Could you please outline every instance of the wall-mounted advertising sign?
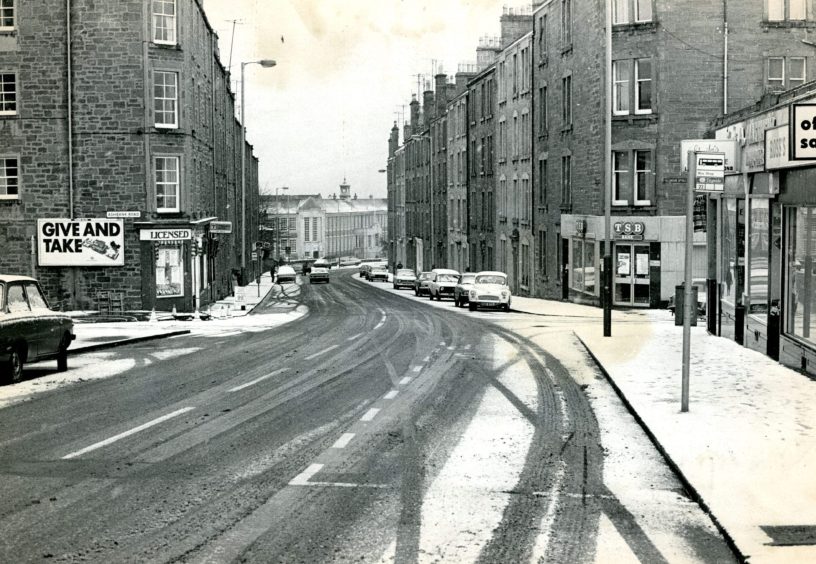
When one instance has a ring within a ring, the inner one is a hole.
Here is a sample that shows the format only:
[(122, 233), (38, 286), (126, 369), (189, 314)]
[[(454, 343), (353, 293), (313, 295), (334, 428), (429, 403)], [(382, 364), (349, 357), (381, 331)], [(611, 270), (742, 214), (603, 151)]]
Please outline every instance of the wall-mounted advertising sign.
[(154, 229), (144, 229), (140, 230), (140, 241), (155, 241), (160, 242), (189, 240), (193, 238), (193, 230), (189, 228), (158, 228)]
[(645, 229), (645, 225), (641, 222), (624, 221), (614, 222), (613, 228), (614, 234), (614, 238), (620, 240), (643, 240)]
[(816, 104), (812, 103), (791, 104), (791, 114), (789, 122), (791, 143), (790, 154), (790, 160), (812, 160), (816, 159)]
[(38, 265), (44, 266), (124, 266), (124, 234), (123, 221), (119, 219), (93, 218), (84, 219), (37, 219)]
[(765, 170), (769, 171), (787, 168), (806, 166), (812, 163), (812, 161), (806, 160), (792, 160), (790, 157), (790, 129), (787, 124), (765, 131)]

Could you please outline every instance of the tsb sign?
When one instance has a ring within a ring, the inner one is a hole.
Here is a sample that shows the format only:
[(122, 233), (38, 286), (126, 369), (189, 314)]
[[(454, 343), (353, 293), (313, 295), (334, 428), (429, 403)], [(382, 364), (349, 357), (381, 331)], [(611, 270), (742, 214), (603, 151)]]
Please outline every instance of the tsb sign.
[(816, 104), (811, 103), (807, 104), (792, 104), (789, 123), (791, 140), (790, 160), (811, 160), (816, 159)]

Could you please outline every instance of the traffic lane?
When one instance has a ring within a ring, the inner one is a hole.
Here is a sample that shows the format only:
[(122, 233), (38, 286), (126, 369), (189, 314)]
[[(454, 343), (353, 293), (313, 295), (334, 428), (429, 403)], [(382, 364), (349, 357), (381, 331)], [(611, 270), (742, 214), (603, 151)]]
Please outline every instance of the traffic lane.
[[(67, 469), (64, 463), (62, 468), (54, 468), (54, 464), (48, 471), (53, 470), (52, 476), (57, 475), (61, 477), (66, 474), (70, 475), (69, 467), (73, 469), (79, 479), (89, 473), (101, 478), (107, 478), (109, 474), (114, 478), (127, 479), (120, 476), (119, 472), (127, 475), (132, 471), (143, 470), (145, 462), (138, 459), (135, 464), (127, 459), (131, 450), (142, 453), (143, 458), (147, 452), (145, 445), (164, 444), (170, 439), (165, 435), (189, 433), (191, 428), (206, 425), (207, 419), (211, 414), (207, 412), (201, 413), (186, 412), (172, 421), (174, 426), (165, 428), (165, 425), (157, 425), (136, 436), (127, 438), (131, 444), (135, 438), (141, 439), (142, 443), (128, 449), (124, 449), (121, 453), (116, 450), (119, 446), (125, 445), (125, 441), (114, 445), (105, 445), (104, 449), (94, 453), (94, 456), (105, 455), (99, 458), (95, 458), (90, 461), (85, 460), (86, 453), (78, 454)], [(98, 503), (90, 513), (71, 517), (70, 522), (80, 522), (87, 523), (92, 522), (94, 514), (105, 515), (106, 513), (103, 509), (105, 499), (97, 500)], [(18, 476), (26, 472), (30, 474), (34, 473), (36, 464), (27, 464), (23, 460), (16, 469)], [(84, 486), (94, 491), (98, 484), (91, 488), (89, 484), (76, 484), (76, 487), (71, 487), (71, 492), (68, 497), (80, 497)], [(121, 502), (125, 499), (123, 488), (120, 484), (116, 498)], [(223, 353), (226, 351), (219, 351), (218, 359), (224, 358), (229, 363), (229, 355)], [(66, 542), (74, 536), (68, 527), (66, 531)], [(389, 358), (398, 358), (398, 350), (388, 355)], [(328, 397), (333, 398), (340, 397), (333, 390)], [(303, 409), (304, 413), (311, 414), (315, 409)], [(165, 436), (161, 437), (152, 433), (158, 433), (161, 428)], [(101, 487), (101, 497), (105, 497), (105, 487)], [(64, 499), (66, 495), (54, 496), (55, 499)], [(231, 412), (235, 406), (222, 410), (226, 412)], [(19, 456), (13, 456), (5, 459), (14, 459), (21, 460)], [(371, 377), (365, 381), (366, 386), (370, 386)], [(182, 362), (189, 368), (186, 358), (178, 362)], [(53, 535), (47, 535), (51, 542), (55, 541)], [(211, 447), (213, 440), (208, 440), (206, 444)], [(128, 503), (122, 503), (121, 507), (130, 507)], [(404, 350), (404, 343), (400, 343), (400, 350)], [(366, 372), (361, 370), (360, 375), (366, 376)], [(291, 406), (292, 402), (286, 402), (286, 407)], [(116, 518), (110, 522), (119, 522)], [(360, 394), (352, 394), (355, 398)], [(244, 410), (240, 406), (237, 411)], [(169, 475), (172, 480), (173, 471)], [(387, 387), (390, 382), (385, 382)], [(269, 412), (268, 408), (264, 413)]]

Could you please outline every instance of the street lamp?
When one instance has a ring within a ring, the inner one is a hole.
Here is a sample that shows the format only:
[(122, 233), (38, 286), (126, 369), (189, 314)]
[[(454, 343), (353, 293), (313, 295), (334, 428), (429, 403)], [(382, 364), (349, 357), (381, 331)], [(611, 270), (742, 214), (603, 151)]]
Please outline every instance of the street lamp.
[(243, 280), (246, 264), (246, 164), (246, 127), (244, 119), (245, 102), (244, 89), (244, 70), (245, 66), (253, 64), (258, 64), (263, 67), (268, 68), (276, 66), (276, 61), (269, 59), (246, 62), (241, 62), (241, 104), (240, 119), (242, 131), (241, 148), (241, 253), (241, 275)]
[[(277, 260), (280, 261), (281, 255), (281, 239), (280, 235), (281, 231), (281, 224), (280, 209), (281, 211), (280, 201), (278, 198), (278, 189), (288, 191), (287, 185), (282, 187), (276, 187), (275, 191), (277, 211), (278, 211), (276, 220), (277, 222)], [(288, 192), (287, 197), (288, 199)]]

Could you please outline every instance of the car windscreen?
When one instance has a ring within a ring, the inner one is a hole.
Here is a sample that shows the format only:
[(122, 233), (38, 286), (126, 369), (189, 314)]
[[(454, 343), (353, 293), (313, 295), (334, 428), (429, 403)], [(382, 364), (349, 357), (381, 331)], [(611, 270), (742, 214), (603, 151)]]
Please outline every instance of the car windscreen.
[(473, 284), (475, 280), (475, 275), (465, 276), (463, 275), (460, 280), (460, 284)]
[(458, 276), (453, 274), (439, 274), (437, 278), (437, 281), (442, 282), (455, 282), (458, 280)]
[(409, 269), (401, 269), (397, 271), (397, 275), (400, 276), (412, 276), (415, 274)]
[(498, 275), (483, 275), (481, 276), (477, 276), (475, 282), (477, 284), (493, 284), (504, 285), (506, 280), (505, 277)]
[(419, 277), (419, 279), (423, 280), (427, 280), (432, 278), (432, 273), (421, 273)]

